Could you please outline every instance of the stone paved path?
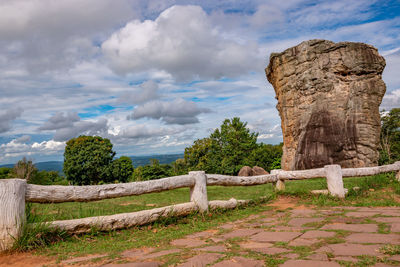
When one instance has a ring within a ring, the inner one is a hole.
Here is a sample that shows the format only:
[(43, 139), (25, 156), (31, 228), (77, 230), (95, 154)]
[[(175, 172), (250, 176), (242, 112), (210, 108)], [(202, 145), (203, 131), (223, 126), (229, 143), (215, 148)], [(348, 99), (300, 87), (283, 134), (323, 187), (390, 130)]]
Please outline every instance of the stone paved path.
[[(400, 266), (400, 255), (389, 255), (384, 253), (385, 248), (400, 248), (400, 208), (383, 207), (373, 208), (359, 207), (307, 208), (294, 207), (283, 211), (278, 209), (268, 210), (257, 215), (252, 215), (245, 219), (221, 225), (217, 228), (194, 234), (171, 242), (169, 247), (133, 249), (122, 253), (122, 264), (112, 263), (101, 265), (105, 267), (146, 266), (160, 266), (169, 262), (173, 262), (172, 266), (243, 266), (247, 267), (258, 266), (271, 266), (296, 267), (319, 266), (329, 267), (342, 266)], [(81, 262), (85, 265), (95, 265), (95, 263)], [(74, 263), (80, 265), (79, 261)]]

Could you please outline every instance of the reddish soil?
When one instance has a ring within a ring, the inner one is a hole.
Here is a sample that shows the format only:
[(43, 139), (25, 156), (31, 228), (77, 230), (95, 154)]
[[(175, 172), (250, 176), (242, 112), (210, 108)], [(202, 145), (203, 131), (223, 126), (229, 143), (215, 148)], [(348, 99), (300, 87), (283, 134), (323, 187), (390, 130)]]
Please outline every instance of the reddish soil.
[(33, 267), (47, 265), (52, 263), (56, 263), (54, 259), (42, 256), (37, 256), (30, 253), (18, 253), (6, 254), (2, 253), (4, 254), (0, 254), (0, 265), (1, 267), (5, 266), (22, 267)]

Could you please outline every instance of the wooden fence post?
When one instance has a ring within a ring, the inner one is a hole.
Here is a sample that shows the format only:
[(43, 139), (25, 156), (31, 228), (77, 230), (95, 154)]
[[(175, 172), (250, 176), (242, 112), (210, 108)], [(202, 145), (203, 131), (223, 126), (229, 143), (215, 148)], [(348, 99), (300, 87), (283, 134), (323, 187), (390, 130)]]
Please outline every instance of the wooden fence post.
[[(285, 184), (284, 180), (278, 179), (275, 184), (275, 190), (280, 191), (284, 191), (285, 189)], [(279, 169), (273, 169), (275, 170), (271, 170), (271, 174), (274, 175), (278, 175), (281, 170)]]
[(12, 248), (15, 240), (19, 238), (23, 228), (23, 224), (25, 223), (25, 196), (27, 184), (25, 179), (1, 179), (0, 182), (0, 251), (4, 251)]
[(208, 207), (207, 186), (207, 179), (206, 175), (204, 171), (192, 171), (188, 174), (194, 178), (195, 182), (194, 186), (190, 188), (190, 201), (195, 203), (198, 207), (201, 213), (206, 212), (207, 212), (209, 207)]
[(343, 184), (342, 173), (341, 167), (342, 166), (334, 164), (336, 165), (328, 165), (324, 166), (328, 189), (329, 193), (333, 196), (339, 197), (340, 198), (344, 198), (345, 196), (345, 192)]
[(400, 182), (400, 161), (399, 161), (395, 162), (395, 163), (398, 168), (396, 174), (396, 180)]

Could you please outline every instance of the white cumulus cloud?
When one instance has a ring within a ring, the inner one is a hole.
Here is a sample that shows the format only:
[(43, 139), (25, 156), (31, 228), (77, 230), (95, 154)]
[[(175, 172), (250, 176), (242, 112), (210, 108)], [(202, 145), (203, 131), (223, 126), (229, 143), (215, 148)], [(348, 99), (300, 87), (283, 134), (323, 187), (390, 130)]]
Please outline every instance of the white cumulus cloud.
[(207, 78), (230, 77), (244, 74), (256, 69), (262, 69), (262, 58), (258, 54), (258, 47), (256, 43), (240, 43), (236, 40), (224, 38), (224, 34), (211, 24), (211, 20), (205, 11), (200, 6), (172, 6), (164, 11), (154, 20), (147, 20), (143, 21), (135, 20), (128, 23), (123, 28), (116, 32), (107, 40), (102, 45), (103, 52), (110, 62), (114, 70), (119, 73), (125, 73), (155, 69), (166, 71), (181, 80), (189, 80), (193, 78)]

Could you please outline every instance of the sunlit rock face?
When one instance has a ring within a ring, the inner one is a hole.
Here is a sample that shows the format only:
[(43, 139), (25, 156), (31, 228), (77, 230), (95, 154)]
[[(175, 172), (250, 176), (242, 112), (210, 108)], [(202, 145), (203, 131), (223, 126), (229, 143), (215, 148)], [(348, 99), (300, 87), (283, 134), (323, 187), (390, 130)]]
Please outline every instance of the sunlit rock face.
[(373, 46), (362, 43), (344, 42), (336, 43), (325, 40), (310, 40), (288, 49), (281, 53), (271, 53), (269, 65), (266, 69), (267, 79), (274, 87), (278, 101), (277, 108), (280, 114), (284, 145), (283, 147), (282, 170), (294, 170), (316, 168), (331, 164), (339, 164), (343, 167), (360, 167), (377, 165), (379, 155), (378, 151), (380, 130), (380, 121), (379, 106), (386, 90), (386, 86), (382, 79), (382, 73), (386, 65), (384, 59)]

